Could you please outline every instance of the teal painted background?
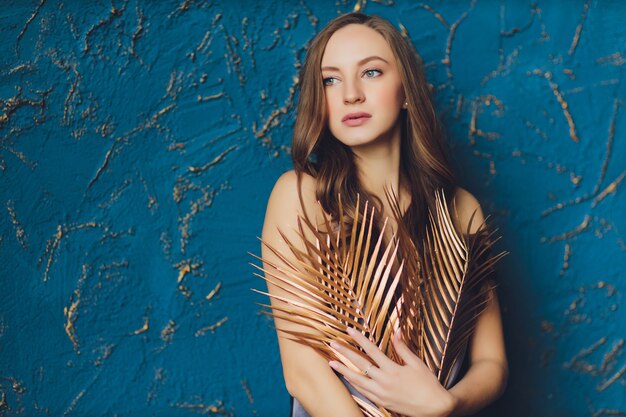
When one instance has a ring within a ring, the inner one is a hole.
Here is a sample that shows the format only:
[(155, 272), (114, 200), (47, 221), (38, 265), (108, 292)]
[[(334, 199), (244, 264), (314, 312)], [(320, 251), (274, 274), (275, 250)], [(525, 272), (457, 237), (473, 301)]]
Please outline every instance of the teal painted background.
[(249, 288), (264, 289), (263, 281), (253, 276), (246, 251), (257, 252), (266, 202), (275, 179), (290, 167), (289, 148), (298, 91), (297, 73), (304, 59), (307, 42), (334, 16), (357, 8), (384, 16), (404, 29), (424, 59), (464, 186), (476, 195), (503, 235), (499, 248), (511, 251), (499, 266), (500, 292), (511, 373), (507, 394), (490, 409), (493, 415), (528, 416), (581, 416), (626, 415), (625, 285), (626, 253), (626, 122), (625, 113), (626, 7), (622, 1), (431, 1), (281, 1), (33, 1), (2, 2), (0, 21), (0, 416), (183, 416), (187, 415), (286, 416), (289, 408), (273, 326), (254, 303), (267, 301)]

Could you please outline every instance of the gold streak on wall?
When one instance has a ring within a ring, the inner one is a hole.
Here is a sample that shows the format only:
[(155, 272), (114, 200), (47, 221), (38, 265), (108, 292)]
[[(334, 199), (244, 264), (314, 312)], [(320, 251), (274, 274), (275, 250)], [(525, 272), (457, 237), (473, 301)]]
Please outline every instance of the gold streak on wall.
[(221, 280), (212, 291), (206, 296), (206, 300), (211, 300), (219, 291), (221, 287), (222, 283)]
[[(75, 331), (74, 324), (77, 318), (77, 310), (80, 303), (80, 297), (81, 295), (80, 290), (76, 289), (73, 294), (70, 305), (65, 307), (63, 311), (64, 315), (66, 318), (66, 322), (64, 327), (67, 335), (72, 343), (74, 348), (77, 354), (80, 354), (79, 346)], [(76, 299), (72, 300), (72, 299), (75, 295)]]
[(590, 223), (591, 219), (590, 215), (586, 214), (581, 224), (574, 229), (565, 233), (549, 238), (543, 237), (540, 242), (544, 243), (546, 242), (550, 243), (561, 240), (565, 240), (570, 238), (586, 230)]
[(207, 332), (210, 331), (212, 332), (218, 327), (222, 326), (228, 319), (228, 317), (223, 318), (217, 322), (209, 326), (202, 328), (195, 332), (195, 337), (202, 336)]
[(248, 399), (250, 403), (254, 403), (254, 399), (251, 393), (251, 391), (247, 384), (247, 380), (243, 379), (241, 380), (241, 384), (247, 395)]
[(175, 331), (175, 322), (171, 319), (163, 330), (162, 329), (161, 335), (161, 339), (167, 342), (171, 342), (171, 338)]
[(608, 185), (594, 200), (591, 205), (592, 208), (596, 206), (599, 202), (603, 200), (607, 195), (611, 193), (615, 193), (616, 190), (618, 186), (624, 178), (626, 175), (626, 171), (623, 171), (621, 175), (615, 180)]
[(149, 319), (148, 317), (144, 317), (144, 323), (142, 327), (138, 329), (133, 332), (133, 335), (137, 335), (146, 332), (148, 329), (149, 331)]

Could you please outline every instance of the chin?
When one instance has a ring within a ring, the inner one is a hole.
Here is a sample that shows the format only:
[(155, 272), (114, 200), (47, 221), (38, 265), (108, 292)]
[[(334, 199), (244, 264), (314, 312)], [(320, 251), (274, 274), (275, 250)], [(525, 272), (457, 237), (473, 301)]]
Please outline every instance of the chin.
[(356, 146), (366, 144), (374, 141), (375, 137), (374, 137), (366, 132), (358, 132), (347, 130), (343, 128), (331, 130), (331, 133), (335, 139), (347, 146)]
[(391, 126), (387, 129), (381, 129), (374, 126), (369, 126), (358, 131), (359, 128), (346, 127), (341, 124), (338, 129), (331, 129), (331, 132), (336, 139), (345, 145), (350, 147), (367, 145), (384, 140), (383, 138), (392, 136), (393, 126)]
[(360, 132), (358, 133), (354, 132), (346, 134), (345, 132), (341, 132), (339, 136), (335, 135), (335, 138), (345, 145), (351, 147), (368, 145), (383, 141), (390, 136), (382, 132), (373, 133), (365, 132)]
[(349, 147), (358, 147), (368, 145), (377, 142), (377, 138), (370, 137), (366, 138), (360, 138), (355, 137), (347, 138), (344, 137), (343, 139), (336, 139), (338, 140), (345, 145)]

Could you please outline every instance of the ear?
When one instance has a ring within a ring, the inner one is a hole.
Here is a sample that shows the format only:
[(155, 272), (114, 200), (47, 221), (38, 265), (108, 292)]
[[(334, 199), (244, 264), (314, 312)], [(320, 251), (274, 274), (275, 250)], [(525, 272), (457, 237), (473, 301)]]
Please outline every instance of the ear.
[(407, 100), (406, 93), (404, 90), (404, 88), (402, 88), (401, 101), (402, 105), (400, 106), (404, 109), (408, 108), (408, 104)]

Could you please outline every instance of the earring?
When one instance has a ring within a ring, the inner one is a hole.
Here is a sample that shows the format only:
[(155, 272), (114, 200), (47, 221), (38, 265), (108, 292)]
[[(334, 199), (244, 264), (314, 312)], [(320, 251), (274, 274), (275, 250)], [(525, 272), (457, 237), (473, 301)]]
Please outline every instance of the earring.
[(408, 109), (408, 102), (405, 102), (403, 107), (406, 109), (407, 107)]

